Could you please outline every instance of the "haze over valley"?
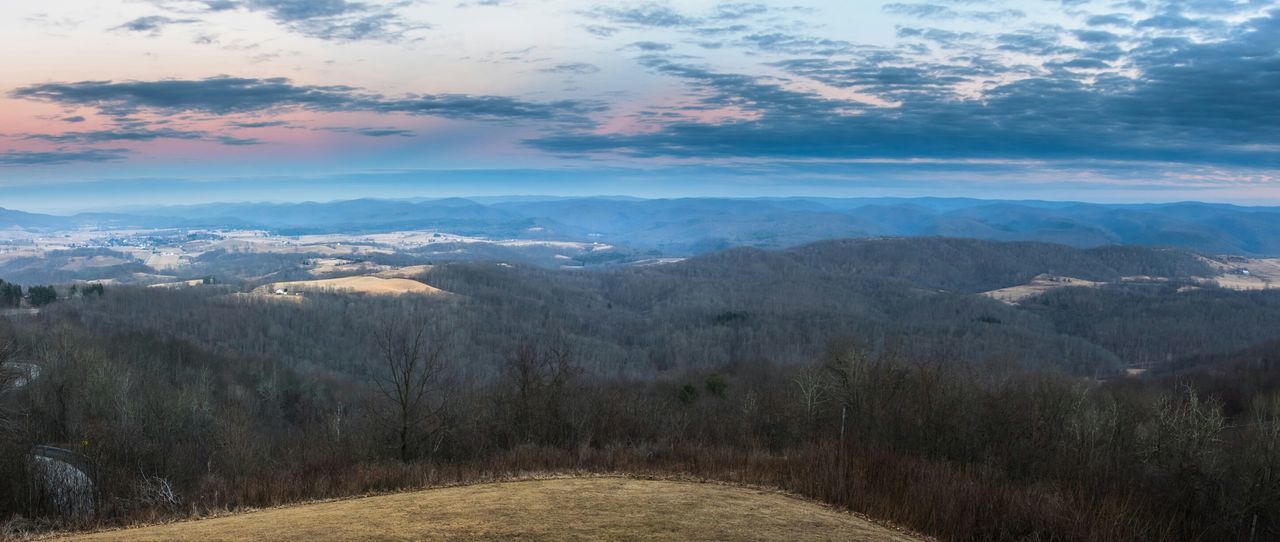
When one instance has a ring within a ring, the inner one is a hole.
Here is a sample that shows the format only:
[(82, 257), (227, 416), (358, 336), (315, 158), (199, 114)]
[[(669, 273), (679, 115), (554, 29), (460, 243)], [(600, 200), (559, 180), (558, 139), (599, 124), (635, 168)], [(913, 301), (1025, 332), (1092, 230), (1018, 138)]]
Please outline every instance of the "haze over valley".
[(1280, 541), (1280, 0), (450, 0), (4, 0), (0, 15), (0, 257), (0, 540), (445, 540)]
[[(1280, 217), (1280, 208), (1198, 204), (1122, 205), (931, 198), (927, 199), (757, 199), (511, 198), (476, 201), (460, 198), (436, 200), (364, 200), (293, 204), (213, 204), (191, 207), (163, 207), (59, 216), (0, 210), (0, 226), (7, 230), (0, 248), (7, 274), (25, 279), (21, 265), (39, 266), (41, 257), (69, 259), (58, 269), (73, 279), (142, 281), (164, 278), (160, 271), (200, 272), (211, 260), (225, 254), (294, 254), (328, 257), (311, 271), (315, 274), (354, 271), (363, 259), (399, 255), (444, 261), (506, 258), (543, 267), (575, 267), (666, 262), (731, 247), (783, 248), (826, 239), (881, 237), (967, 237), (997, 241), (1036, 241), (1085, 248), (1114, 245), (1135, 245), (1186, 250), (1206, 256), (1255, 258), (1280, 255), (1280, 237), (1274, 225)], [(116, 275), (132, 264), (144, 264), (155, 277)], [(107, 268), (102, 276), (91, 275), (95, 268)]]

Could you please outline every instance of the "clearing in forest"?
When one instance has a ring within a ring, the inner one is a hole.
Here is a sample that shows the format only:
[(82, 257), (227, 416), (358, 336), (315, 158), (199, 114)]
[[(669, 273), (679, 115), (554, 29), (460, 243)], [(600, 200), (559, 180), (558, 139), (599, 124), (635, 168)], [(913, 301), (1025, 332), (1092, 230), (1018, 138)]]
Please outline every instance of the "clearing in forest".
[(434, 295), (445, 295), (445, 291), (439, 289), (415, 280), (404, 278), (386, 278), (366, 275), (361, 276), (273, 283), (260, 288), (261, 293), (269, 294), (281, 290), (286, 290), (290, 293), (302, 291), (323, 291), (327, 290), (374, 294), (406, 294), (410, 293)]
[(1028, 284), (1009, 287), (981, 293), (983, 295), (1010, 304), (1016, 304), (1024, 300), (1051, 290), (1068, 287), (1095, 287), (1104, 283), (1095, 282), (1077, 278), (1043, 274), (1037, 276)]
[(185, 540), (436, 540), (658, 540), (919, 541), (915, 537), (809, 501), (769, 491), (716, 484), (645, 480), (616, 477), (550, 479), (473, 485), (286, 507), (203, 520), (82, 535), (73, 540), (120, 541)]

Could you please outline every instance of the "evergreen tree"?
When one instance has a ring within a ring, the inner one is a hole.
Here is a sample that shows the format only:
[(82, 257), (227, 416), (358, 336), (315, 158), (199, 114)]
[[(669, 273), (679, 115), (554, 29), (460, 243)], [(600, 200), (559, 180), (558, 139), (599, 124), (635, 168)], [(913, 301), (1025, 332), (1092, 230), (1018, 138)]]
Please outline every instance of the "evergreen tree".
[(20, 285), (0, 280), (0, 307), (20, 307), (22, 296), (22, 289)]
[(39, 307), (52, 303), (58, 299), (58, 295), (56, 289), (52, 286), (33, 286), (28, 289), (28, 300), (32, 306)]

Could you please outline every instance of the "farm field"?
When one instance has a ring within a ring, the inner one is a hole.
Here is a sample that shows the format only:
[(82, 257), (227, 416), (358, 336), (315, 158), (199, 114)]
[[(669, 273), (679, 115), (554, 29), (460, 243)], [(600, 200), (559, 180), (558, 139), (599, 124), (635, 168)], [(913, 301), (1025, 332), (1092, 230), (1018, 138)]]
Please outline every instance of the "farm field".
[[(1198, 284), (1240, 291), (1265, 290), (1280, 287), (1280, 259), (1261, 259), (1231, 258), (1229, 262), (1222, 259), (1201, 258), (1218, 273), (1214, 276), (1196, 278)], [(1044, 274), (1034, 277), (1029, 283), (988, 291), (980, 294), (1008, 304), (1015, 305), (1027, 299), (1055, 289), (1070, 287), (1098, 287), (1108, 284), (1077, 278)], [(1156, 283), (1169, 280), (1167, 277), (1135, 276), (1122, 277), (1122, 283)], [(1182, 291), (1194, 290), (1201, 286), (1184, 286)]]
[[(422, 273), (432, 266), (421, 262), (393, 265), (374, 263), (370, 257), (411, 253), (415, 259), (467, 259), (474, 252), (532, 258), (549, 263), (553, 253), (566, 260), (577, 255), (612, 252), (616, 247), (605, 243), (546, 240), (496, 239), (459, 235), (432, 230), (290, 236), (254, 229), (179, 230), (171, 229), (83, 229), (54, 232), (32, 232), (16, 229), (4, 230), (0, 238), (0, 272), (11, 276), (21, 272), (35, 272), (29, 268), (41, 259), (52, 258), (59, 262), (51, 269), (72, 274), (72, 279), (90, 282), (137, 284), (172, 283), (179, 279), (189, 279), (196, 268), (207, 267), (210, 255), (312, 255), (299, 267), (315, 278), (327, 278), (333, 275), (372, 275), (382, 278), (403, 278)], [(152, 273), (139, 274), (134, 270), (118, 268), (136, 263)], [(251, 275), (231, 275), (218, 277), (225, 280), (253, 279)], [(78, 256), (67, 251), (83, 251)]]
[(1263, 290), (1280, 287), (1280, 259), (1253, 259), (1237, 258), (1204, 259), (1219, 272), (1219, 276), (1207, 280), (1223, 288), (1246, 291), (1251, 290)]
[(371, 294), (413, 294), (443, 295), (444, 291), (415, 280), (404, 278), (386, 278), (375, 276), (355, 276), (341, 278), (295, 281), (273, 283), (260, 288), (255, 293), (270, 293), (280, 290), (286, 290), (291, 293), (302, 291), (322, 291), (329, 290)]
[(1010, 304), (1015, 304), (1029, 298), (1054, 289), (1066, 287), (1096, 287), (1101, 283), (1076, 278), (1045, 275), (1041, 275), (1034, 278), (1031, 283), (985, 292), (982, 295)]
[(484, 484), (286, 507), (211, 519), (81, 535), (65, 540), (96, 541), (220, 540), (225, 541), (274, 540), (547, 540), (669, 540), (912, 541), (921, 539), (806, 500), (772, 492), (717, 484), (643, 480), (615, 477), (589, 477)]

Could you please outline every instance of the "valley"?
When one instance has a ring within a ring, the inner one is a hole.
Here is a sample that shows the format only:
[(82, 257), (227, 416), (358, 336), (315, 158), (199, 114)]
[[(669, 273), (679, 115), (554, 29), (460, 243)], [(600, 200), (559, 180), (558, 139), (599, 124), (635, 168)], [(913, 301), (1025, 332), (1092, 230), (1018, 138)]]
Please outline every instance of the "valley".
[[(85, 282), (151, 284), (192, 280), (181, 276), (201, 267), (212, 257), (224, 254), (248, 257), (255, 255), (300, 256), (297, 266), (316, 276), (357, 273), (364, 271), (405, 275), (414, 271), (368, 262), (369, 257), (408, 254), (418, 259), (456, 260), (474, 258), (488, 250), (507, 250), (514, 254), (541, 258), (546, 265), (562, 265), (576, 257), (609, 252), (615, 248), (603, 243), (544, 240), (490, 239), (427, 230), (399, 231), (367, 234), (282, 235), (262, 230), (83, 229), (74, 231), (32, 232), (14, 230), (3, 232), (5, 240), (0, 242), (0, 267), (10, 276), (23, 277), (23, 265), (30, 269), (46, 268), (51, 255), (58, 264), (52, 269)], [(235, 280), (252, 280), (247, 276), (236, 276)]]
[(701, 0), (3, 0), (0, 129), (0, 542), (55, 540), (331, 540), (1077, 542), (1280, 542), (1280, 0)]
[[(870, 235), (773, 246), (778, 238), (659, 247), (629, 233), (575, 234), (541, 221), (514, 234), (480, 226), (302, 231), (296, 228), (83, 225), (77, 228), (22, 228), (1, 244), (0, 272), (8, 305), (0, 321), (0, 353), (9, 360), (0, 382), (0, 429), (15, 437), (0, 443), (0, 470), (13, 488), (55, 478), (22, 467), (26, 454), (77, 474), (75, 506), (40, 497), (0, 504), (103, 527), (249, 512), (194, 521), (85, 534), (86, 539), (261, 539), (287, 531), (345, 538), (544, 536), (574, 532), (682, 533), (689, 539), (775, 539), (795, 524), (818, 540), (902, 536), (844, 512), (853, 511), (947, 539), (1002, 539), (1002, 524), (1089, 540), (1104, 523), (1113, 539), (1138, 538), (1167, 528), (1165, 510), (1190, 483), (1177, 474), (1190, 456), (1222, 496), (1245, 490), (1264, 455), (1239, 453), (1223, 435), (1228, 424), (1275, 424), (1266, 399), (1280, 392), (1271, 346), (1280, 341), (1280, 260), (1265, 255), (1109, 243), (1081, 246), (1032, 240)], [(1221, 499), (1176, 528), (1197, 530), (1235, 505)], [(1192, 429), (1215, 437), (1171, 456), (1157, 454)], [(595, 477), (620, 473), (722, 482), (690, 485)], [(422, 513), (376, 524), (350, 520), (402, 508)], [(492, 484), (496, 479), (580, 475), (547, 483)], [(780, 488), (836, 508), (748, 489), (740, 486)], [(1089, 478), (1104, 467), (1076, 467), (1090, 460), (1119, 466), (1105, 482)], [(517, 514), (549, 499), (565, 506), (531, 517)], [(1237, 435), (1254, 447), (1270, 434), (1249, 429)], [(86, 509), (103, 510), (101, 519), (76, 520)], [(40, 529), (12, 519), (7, 530)], [(1134, 502), (1131, 487), (1154, 488)], [(1188, 392), (1188, 380), (1214, 395)], [(519, 522), (492, 523), (499, 512)]]

